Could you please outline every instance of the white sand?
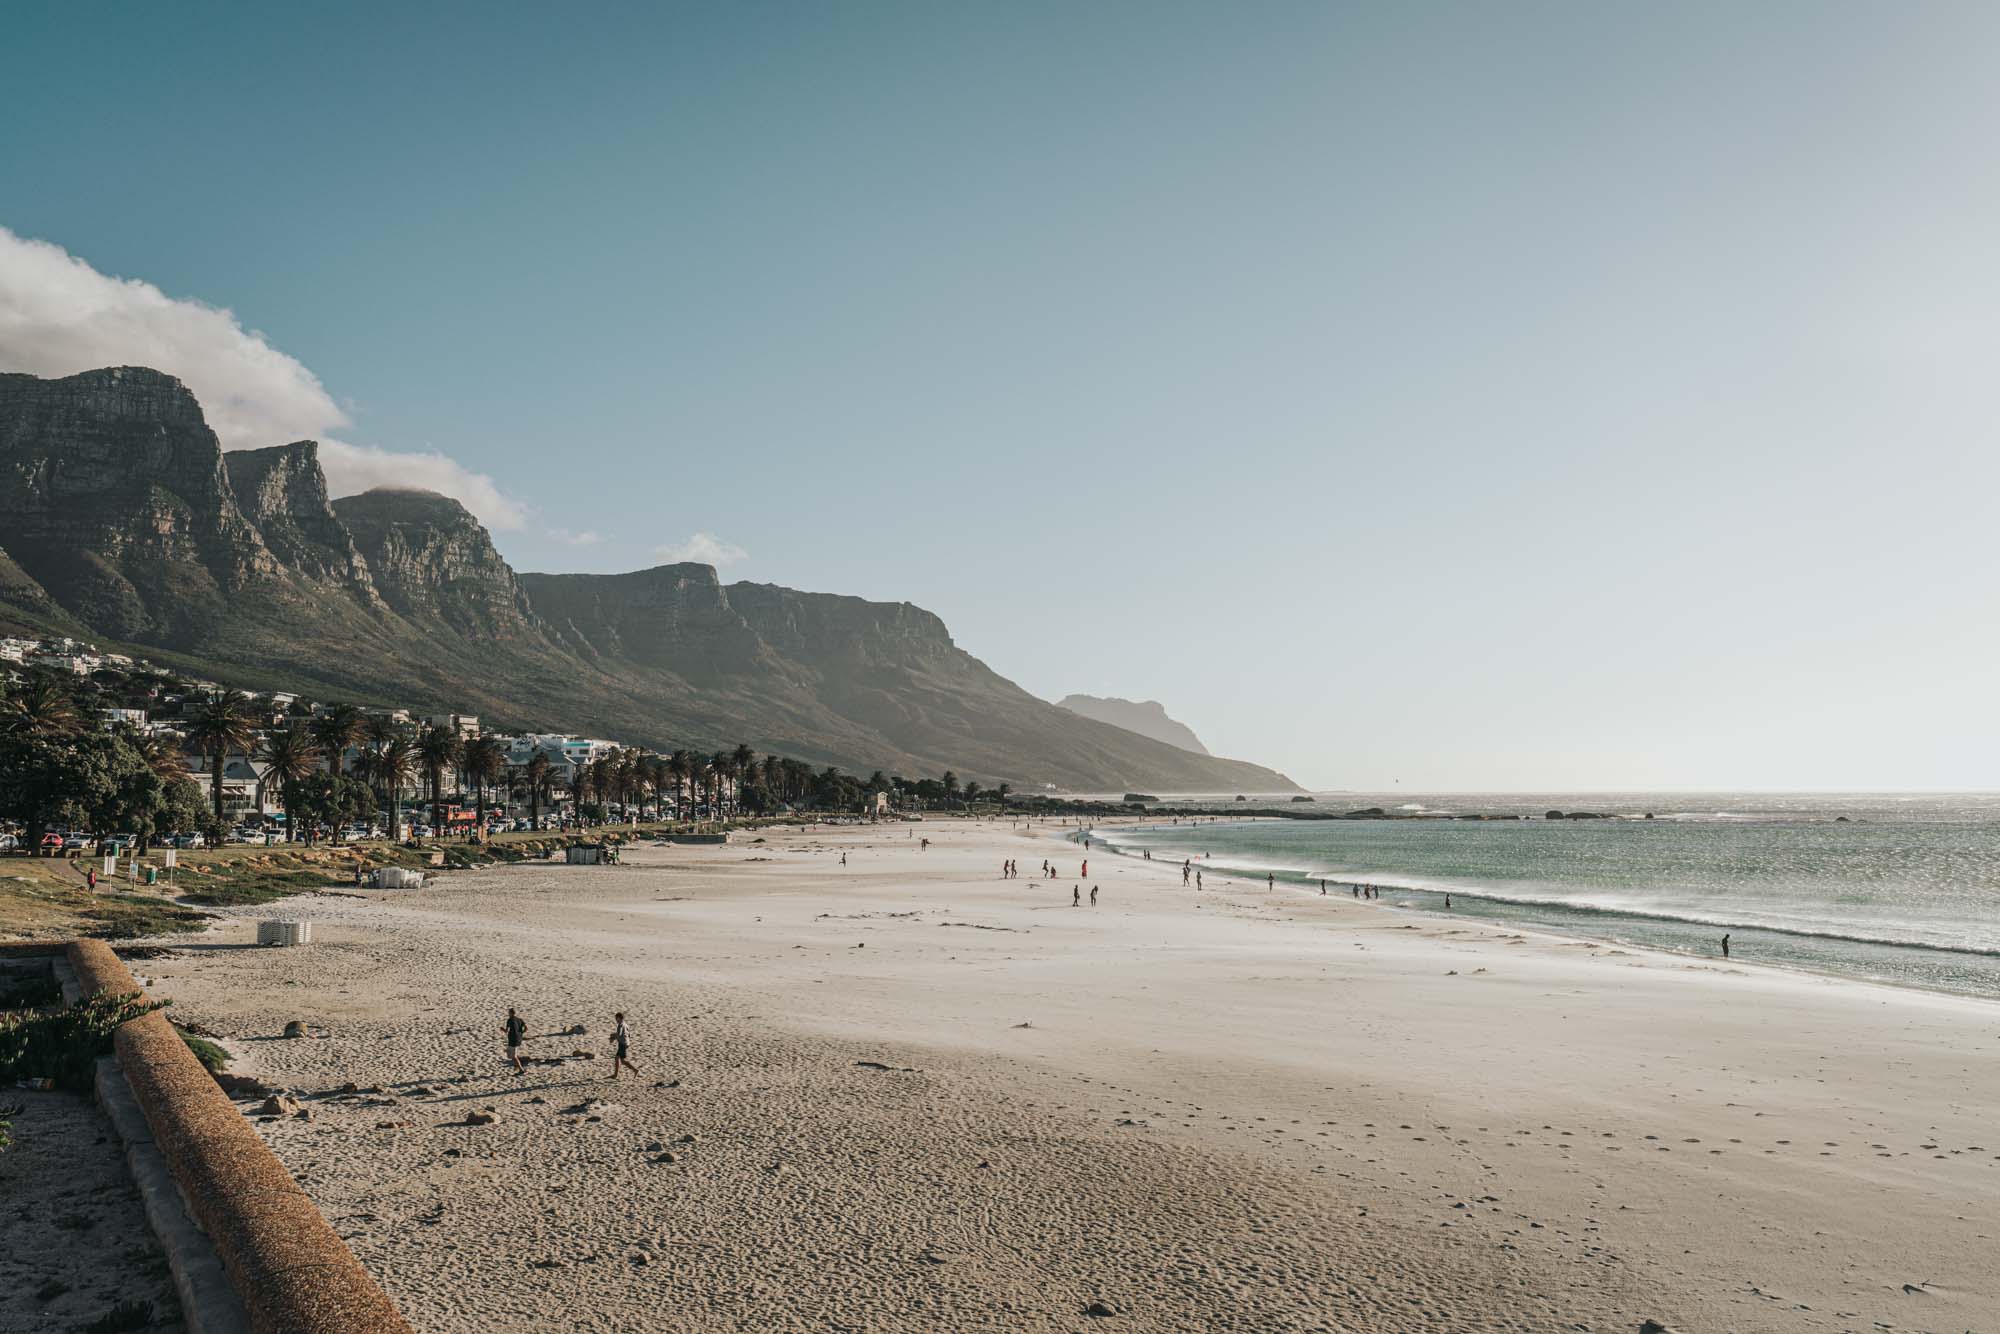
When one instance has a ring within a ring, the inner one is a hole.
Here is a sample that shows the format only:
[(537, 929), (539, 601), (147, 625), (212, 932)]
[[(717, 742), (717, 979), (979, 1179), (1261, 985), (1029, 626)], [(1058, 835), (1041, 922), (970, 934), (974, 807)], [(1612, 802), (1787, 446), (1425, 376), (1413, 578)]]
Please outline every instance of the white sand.
[[(307, 1093), (381, 1083), (392, 1100), (316, 1099), (314, 1120), (266, 1122), (269, 1140), (420, 1329), (1631, 1330), (1647, 1317), (1687, 1330), (1998, 1329), (2000, 1009), (1988, 1003), (1582, 944), (1221, 881), (1183, 891), (1177, 866), (1092, 855), (1099, 907), (1069, 907), (1078, 849), (1001, 825), (933, 822), (697, 849), (639, 849), (620, 868), (540, 867), (460, 874), (425, 892), (292, 901), (322, 942), (302, 950), (254, 950), (250, 913), (199, 947), (148, 965), (177, 1013), (234, 1035), (241, 1068)], [(533, 1055), (605, 1050), (611, 1010), (628, 1010), (643, 1081), (607, 1083), (604, 1059), (504, 1073), (497, 1035), (510, 1002), (539, 1036), (580, 1021), (588, 1038), (535, 1037)], [(292, 1017), (327, 1035), (268, 1041)], [(1070, 874), (1054, 883), (1033, 878), (1045, 855)], [(1121, 1312), (1109, 1321), (1081, 1314), (1099, 1299)], [(490, 1106), (497, 1125), (451, 1125)], [(1009, 854), (1027, 874), (997, 879)]]

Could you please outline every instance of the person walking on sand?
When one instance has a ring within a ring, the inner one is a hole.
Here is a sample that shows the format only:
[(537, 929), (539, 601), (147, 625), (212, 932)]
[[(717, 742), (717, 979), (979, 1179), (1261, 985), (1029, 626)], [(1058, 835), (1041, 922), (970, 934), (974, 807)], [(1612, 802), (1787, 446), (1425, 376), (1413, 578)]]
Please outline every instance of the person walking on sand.
[(1275, 883), (1275, 876), (1273, 871), (1267, 874), (1267, 890), (1274, 889)]
[(840, 864), (845, 867), (848, 863), (847, 855), (844, 851), (841, 855), (841, 859)]
[(1096, 906), (1098, 898), (1098, 887), (1094, 884), (1090, 892), (1090, 903), (1092, 907)]
[(509, 1007), (505, 1024), (505, 1040), (506, 1054), (517, 1075), (526, 1073), (520, 1055), (520, 1048), (526, 1036), (526, 1024), (513, 1007)]
[(1081, 864), (1080, 875), (1087, 879), (1088, 869), (1088, 862), (1086, 858)]
[(628, 1060), (629, 1046), (629, 1037), (623, 1012), (617, 1012), (614, 1016), (615, 1021), (612, 1036), (614, 1047), (611, 1079), (616, 1080), (622, 1067), (637, 1076), (640, 1071)]
[(1080, 906), (1080, 886), (1073, 886), (1072, 906)]
[(1203, 888), (1203, 874), (1201, 870), (1197, 869), (1195, 873), (1195, 886), (1198, 892)]

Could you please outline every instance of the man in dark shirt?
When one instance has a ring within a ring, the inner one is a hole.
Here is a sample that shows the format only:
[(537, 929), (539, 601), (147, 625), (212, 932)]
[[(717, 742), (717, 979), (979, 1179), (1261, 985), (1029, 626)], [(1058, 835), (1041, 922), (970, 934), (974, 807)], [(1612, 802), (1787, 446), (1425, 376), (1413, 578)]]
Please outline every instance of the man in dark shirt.
[(517, 1074), (525, 1073), (520, 1054), (520, 1047), (526, 1035), (526, 1024), (511, 1006), (508, 1011), (505, 1027), (506, 1053)]

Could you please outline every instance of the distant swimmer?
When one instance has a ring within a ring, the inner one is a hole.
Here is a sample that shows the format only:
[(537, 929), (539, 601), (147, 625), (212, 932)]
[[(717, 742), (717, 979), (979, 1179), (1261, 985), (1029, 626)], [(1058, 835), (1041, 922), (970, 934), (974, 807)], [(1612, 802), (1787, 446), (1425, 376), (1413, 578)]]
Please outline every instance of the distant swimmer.
[(1073, 886), (1072, 906), (1080, 906), (1081, 899), (1080, 896), (1080, 886)]

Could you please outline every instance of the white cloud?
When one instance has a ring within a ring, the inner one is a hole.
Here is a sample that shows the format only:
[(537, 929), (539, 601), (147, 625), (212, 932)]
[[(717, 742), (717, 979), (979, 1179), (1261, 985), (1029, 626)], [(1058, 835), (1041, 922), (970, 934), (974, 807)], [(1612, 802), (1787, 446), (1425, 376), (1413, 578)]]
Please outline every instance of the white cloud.
[(55, 244), (24, 238), (0, 226), (0, 369), (57, 377), (104, 366), (143, 365), (174, 375), (190, 387), (226, 451), (317, 438), (332, 495), (347, 495), (379, 485), (427, 488), (454, 497), (492, 528), (517, 529), (527, 520), (527, 507), (504, 494), (490, 476), (469, 469), (437, 451), (399, 452), (329, 438), (351, 421), (305, 365), (270, 345), (262, 333), (243, 329), (232, 312), (193, 300), (170, 298), (151, 283), (107, 276)]
[(548, 536), (560, 542), (574, 546), (590, 546), (602, 543), (604, 539), (602, 535), (594, 531), (588, 530), (576, 532), (557, 527), (551, 527), (546, 530)]
[(654, 555), (663, 562), (672, 563), (693, 562), (721, 567), (745, 559), (748, 554), (743, 548), (704, 532), (697, 532), (683, 542), (655, 547)]

